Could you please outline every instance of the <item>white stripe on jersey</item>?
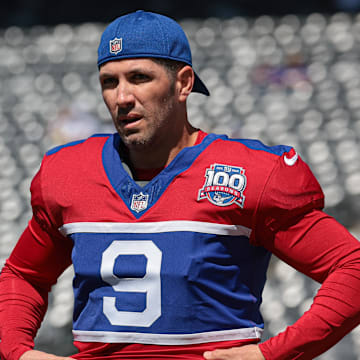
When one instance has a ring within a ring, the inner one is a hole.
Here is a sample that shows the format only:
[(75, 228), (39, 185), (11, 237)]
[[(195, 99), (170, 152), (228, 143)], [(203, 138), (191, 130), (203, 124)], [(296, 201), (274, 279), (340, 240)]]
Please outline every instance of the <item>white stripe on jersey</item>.
[(246, 328), (226, 330), (187, 334), (164, 334), (142, 333), (120, 332), (96, 331), (89, 331), (73, 330), (74, 341), (91, 342), (114, 343), (137, 343), (157, 345), (181, 345), (205, 343), (212, 342), (237, 340), (260, 339), (263, 331), (263, 329), (256, 327), (251, 328)]
[(251, 229), (241, 225), (233, 225), (193, 221), (162, 221), (158, 222), (125, 223), (107, 222), (78, 222), (65, 224), (58, 229), (65, 236), (75, 233), (163, 233), (168, 232), (183, 231), (203, 233), (219, 235), (236, 236), (243, 236), (250, 237)]

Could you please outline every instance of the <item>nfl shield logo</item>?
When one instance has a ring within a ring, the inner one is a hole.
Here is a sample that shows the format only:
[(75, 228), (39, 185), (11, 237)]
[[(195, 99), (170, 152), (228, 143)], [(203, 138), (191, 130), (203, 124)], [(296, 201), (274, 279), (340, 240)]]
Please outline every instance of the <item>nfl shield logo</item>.
[(149, 195), (147, 194), (143, 194), (141, 191), (140, 194), (135, 194), (132, 196), (131, 209), (134, 211), (138, 212), (138, 213), (146, 209), (148, 205), (148, 201)]
[(122, 38), (114, 38), (114, 39), (110, 41), (110, 53), (114, 54), (115, 55), (122, 51)]

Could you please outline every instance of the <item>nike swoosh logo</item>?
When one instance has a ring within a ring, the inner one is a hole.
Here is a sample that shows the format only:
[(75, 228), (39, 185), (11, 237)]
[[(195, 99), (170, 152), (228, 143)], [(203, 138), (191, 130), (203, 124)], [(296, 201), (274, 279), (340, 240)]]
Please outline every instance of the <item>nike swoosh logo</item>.
[(296, 162), (298, 159), (298, 155), (296, 152), (295, 155), (289, 158), (285, 155), (284, 158), (284, 162), (289, 166), (293, 166)]

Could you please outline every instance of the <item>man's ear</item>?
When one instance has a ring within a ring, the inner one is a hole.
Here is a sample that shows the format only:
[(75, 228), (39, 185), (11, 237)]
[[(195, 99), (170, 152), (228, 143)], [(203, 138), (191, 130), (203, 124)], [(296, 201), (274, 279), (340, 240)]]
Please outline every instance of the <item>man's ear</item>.
[(186, 65), (179, 70), (177, 74), (176, 86), (178, 93), (180, 103), (181, 102), (185, 102), (187, 98), (191, 92), (194, 84), (195, 77), (194, 72), (191, 66), (187, 65)]

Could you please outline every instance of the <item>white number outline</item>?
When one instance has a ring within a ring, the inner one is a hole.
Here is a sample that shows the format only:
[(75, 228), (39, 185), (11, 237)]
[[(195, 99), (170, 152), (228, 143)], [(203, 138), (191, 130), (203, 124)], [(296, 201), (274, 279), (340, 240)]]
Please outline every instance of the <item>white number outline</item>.
[[(160, 275), (161, 271), (162, 253), (152, 240), (134, 240), (130, 241), (122, 240), (114, 240), (107, 249), (103, 252), (100, 273), (103, 280), (111, 285), (116, 292), (137, 292), (146, 294), (146, 306), (144, 310), (140, 312), (128, 311), (121, 311), (116, 308), (116, 297), (103, 296), (103, 310), (104, 314), (112, 325), (123, 326), (131, 326), (150, 327), (161, 315), (161, 280)], [(147, 260), (145, 276), (141, 278), (120, 278), (114, 274), (114, 269), (115, 261), (121, 255), (144, 255)]]

